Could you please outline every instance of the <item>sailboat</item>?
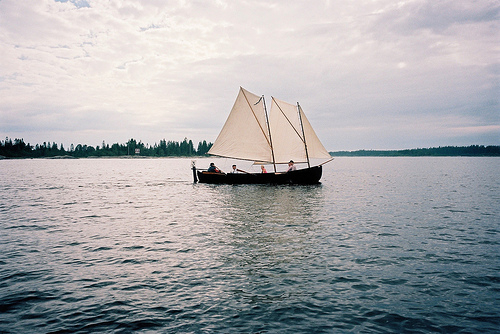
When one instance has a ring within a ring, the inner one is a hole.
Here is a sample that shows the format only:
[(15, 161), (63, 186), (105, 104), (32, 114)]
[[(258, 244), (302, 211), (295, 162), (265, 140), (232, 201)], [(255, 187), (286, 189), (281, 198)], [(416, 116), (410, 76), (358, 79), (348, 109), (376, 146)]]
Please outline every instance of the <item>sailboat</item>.
[[(237, 173), (210, 172), (206, 170), (197, 170), (194, 161), (192, 166), (194, 182), (218, 184), (314, 184), (319, 183), (322, 175), (322, 165), (333, 160), (317, 136), (299, 104), (295, 105), (271, 97), (271, 108), (268, 116), (264, 96), (259, 96), (240, 87), (238, 95), (230, 113), (220, 133), (207, 154), (238, 160), (253, 161), (254, 164), (271, 165), (273, 170), (266, 173), (253, 173), (241, 171)], [(292, 170), (287, 172), (279, 170), (278, 166), (285, 164), (307, 164), (307, 167)], [(312, 159), (321, 162), (315, 166), (311, 164)]]

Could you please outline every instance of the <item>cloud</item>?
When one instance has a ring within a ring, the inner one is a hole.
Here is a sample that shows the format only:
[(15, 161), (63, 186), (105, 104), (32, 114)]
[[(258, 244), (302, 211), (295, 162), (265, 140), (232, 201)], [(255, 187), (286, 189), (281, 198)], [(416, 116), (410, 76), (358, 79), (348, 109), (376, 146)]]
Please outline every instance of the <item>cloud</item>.
[(500, 5), (495, 1), (455, 1), (451, 0), (443, 1), (418, 1), (405, 1), (394, 3), (378, 11), (380, 15), (379, 21), (379, 25), (386, 27), (398, 33), (411, 34), (421, 29), (430, 29), (437, 33), (443, 33), (452, 26), (496, 22), (500, 13)]
[(404, 148), (408, 145), (498, 144), (500, 138), (498, 105), (499, 75), (498, 49), (499, 5), (494, 1), (401, 1), (318, 2), (302, 1), (251, 2), (247, 1), (167, 1), (153, 0), (65, 1), (43, 0), (34, 3), (4, 0), (0, 2), (0, 132), (3, 136), (20, 137), (33, 143), (41, 140), (98, 145), (102, 142), (123, 142), (132, 137), (152, 143), (164, 138), (178, 140), (188, 137), (194, 140), (215, 140), (241, 85), (257, 94), (271, 95), (292, 103), (299, 101), (326, 147), (330, 150)]

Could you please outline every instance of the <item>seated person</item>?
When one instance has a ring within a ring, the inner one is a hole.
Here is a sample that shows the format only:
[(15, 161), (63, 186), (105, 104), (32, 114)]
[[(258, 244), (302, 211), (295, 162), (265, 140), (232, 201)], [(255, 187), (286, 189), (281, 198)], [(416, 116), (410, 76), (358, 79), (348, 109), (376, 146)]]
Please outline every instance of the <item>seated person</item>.
[(265, 165), (261, 165), (261, 172), (263, 173), (267, 173), (267, 171), (265, 167), (263, 166)]
[(288, 164), (289, 168), (288, 166), (287, 172), (295, 171), (296, 169), (296, 165), (295, 167), (294, 162), (295, 161), (291, 160), (290, 161)]
[(213, 162), (209, 164), (211, 165), (210, 166), (207, 171), (210, 172), (219, 173), (221, 172), (220, 169), (217, 168)]

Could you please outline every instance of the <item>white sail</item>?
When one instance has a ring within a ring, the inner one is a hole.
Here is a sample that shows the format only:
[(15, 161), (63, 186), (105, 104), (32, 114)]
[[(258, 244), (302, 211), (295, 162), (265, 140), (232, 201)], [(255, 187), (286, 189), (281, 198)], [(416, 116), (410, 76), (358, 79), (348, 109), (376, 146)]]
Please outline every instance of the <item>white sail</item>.
[(308, 154), (309, 159), (327, 159), (331, 161), (332, 157), (323, 145), (308, 120), (303, 111), (299, 105), (299, 110), (301, 117), (302, 122), (305, 136), (305, 140), (307, 144), (307, 148)]
[(274, 150), (274, 155), (276, 163), (287, 163), (290, 159), (297, 163), (306, 162), (310, 159), (330, 159), (331, 157), (320, 141), (306, 117), (301, 108), (296, 105), (289, 104), (289, 103), (272, 98), (272, 102), (269, 120), (271, 132), (272, 145)]
[(269, 119), (274, 156), (276, 163), (287, 163), (292, 160), (297, 163), (302, 162), (307, 162), (304, 143), (302, 134), (302, 130), (298, 116), (297, 107), (294, 105), (272, 98), (271, 108), (269, 115)]
[(241, 88), (231, 111), (219, 135), (208, 153), (214, 155), (230, 158), (280, 164), (287, 163), (292, 160), (297, 163), (304, 163), (312, 159), (330, 159), (331, 157), (320, 141), (300, 107), (273, 98), (269, 118), (269, 128), (266, 121), (266, 112), (264, 106), (264, 99)]
[(272, 162), (272, 154), (269, 137), (264, 108), (264, 101), (258, 96), (247, 91), (240, 87), (239, 93), (231, 111), (219, 135), (208, 153), (214, 155), (231, 158), (267, 162)]

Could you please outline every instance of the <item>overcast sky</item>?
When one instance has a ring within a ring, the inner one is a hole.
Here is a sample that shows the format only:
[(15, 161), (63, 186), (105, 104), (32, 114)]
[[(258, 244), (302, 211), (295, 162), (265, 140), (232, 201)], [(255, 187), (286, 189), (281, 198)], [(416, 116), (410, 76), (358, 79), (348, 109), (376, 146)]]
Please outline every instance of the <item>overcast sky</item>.
[(181, 141), (186, 137), (197, 143), (201, 140), (214, 141), (223, 125), (241, 86), (258, 95), (265, 95), (270, 106), (270, 96), (292, 103), (299, 102), (327, 150), (395, 149), (452, 145), (500, 145), (500, 3), (496, 0), (401, 0), (262, 1), (258, 0), (178, 1), (150, 0), (83, 0), (65, 1), (43, 0), (0, 0), (0, 137), (21, 138), (32, 144), (50, 142), (93, 145), (125, 143), (130, 137), (152, 145), (162, 139)]

